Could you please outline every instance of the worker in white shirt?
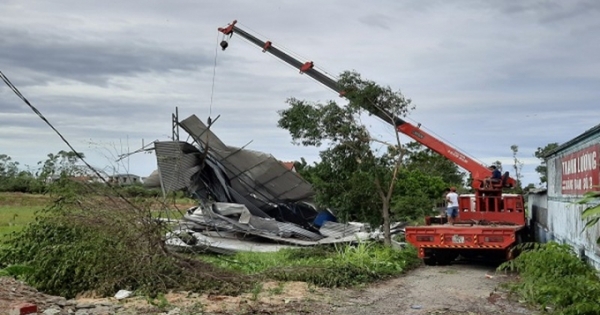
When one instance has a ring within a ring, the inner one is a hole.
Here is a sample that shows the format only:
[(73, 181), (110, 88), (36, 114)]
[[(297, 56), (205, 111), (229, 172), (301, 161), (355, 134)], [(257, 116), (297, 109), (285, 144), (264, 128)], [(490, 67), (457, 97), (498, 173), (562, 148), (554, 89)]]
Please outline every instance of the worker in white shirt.
[(447, 205), (446, 212), (448, 219), (448, 223), (452, 225), (453, 225), (455, 221), (458, 216), (458, 194), (456, 193), (456, 189), (455, 187), (451, 187), (449, 192), (446, 196)]

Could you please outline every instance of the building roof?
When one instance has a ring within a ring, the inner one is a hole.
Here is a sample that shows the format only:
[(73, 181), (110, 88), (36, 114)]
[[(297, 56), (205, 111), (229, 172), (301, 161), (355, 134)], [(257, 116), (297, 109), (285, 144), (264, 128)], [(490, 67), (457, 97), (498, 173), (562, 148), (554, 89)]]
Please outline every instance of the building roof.
[(293, 170), (295, 165), (294, 162), (281, 162), (284, 167), (289, 170)]
[(587, 130), (581, 134), (574, 138), (562, 144), (553, 150), (549, 152), (545, 155), (545, 158), (547, 158), (554, 155), (563, 150), (597, 133), (600, 133), (600, 124), (597, 125)]
[(109, 176), (112, 177), (140, 177), (140, 176), (133, 174), (125, 173), (123, 174), (116, 174)]
[(92, 177), (88, 176), (73, 176), (75, 177), (70, 177), (71, 180), (82, 182), (92, 180)]

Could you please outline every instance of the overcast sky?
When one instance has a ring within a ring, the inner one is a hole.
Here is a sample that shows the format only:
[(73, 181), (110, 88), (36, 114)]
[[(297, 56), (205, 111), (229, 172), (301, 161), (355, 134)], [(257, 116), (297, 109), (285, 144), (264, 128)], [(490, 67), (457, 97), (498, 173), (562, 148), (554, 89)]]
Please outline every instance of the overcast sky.
[[(551, 142), (564, 143), (600, 122), (598, 111), (600, 95), (600, 1), (356, 1), (268, 1), (130, 0), (126, 1), (38, 0), (0, 0), (0, 68), (32, 103), (50, 120), (79, 151), (83, 151), (94, 166), (117, 165), (120, 171), (146, 176), (157, 167), (154, 155), (141, 153), (118, 165), (113, 157), (155, 140), (167, 140), (171, 133), (171, 114), (178, 105), (181, 119), (194, 113), (204, 120), (221, 115), (213, 130), (227, 145), (242, 146), (251, 141), (250, 149), (271, 153), (280, 160), (318, 159), (318, 149), (294, 146), (287, 131), (277, 128), (278, 110), (285, 109), (288, 96), (315, 101), (340, 100), (336, 94), (235, 35), (226, 51), (216, 50), (220, 37), (217, 29), (237, 18), (240, 27), (314, 64), (334, 75), (354, 69), (367, 78), (399, 90), (416, 105), (410, 119), (485, 164), (500, 160), (507, 166), (511, 164), (511, 144), (519, 145), (526, 183), (540, 181), (533, 168), (540, 162), (532, 155), (536, 148)], [(34, 165), (49, 153), (69, 148), (5, 86), (0, 86), (0, 151), (25, 164)], [(372, 132), (383, 138), (391, 138), (394, 132), (384, 123), (374, 122)]]

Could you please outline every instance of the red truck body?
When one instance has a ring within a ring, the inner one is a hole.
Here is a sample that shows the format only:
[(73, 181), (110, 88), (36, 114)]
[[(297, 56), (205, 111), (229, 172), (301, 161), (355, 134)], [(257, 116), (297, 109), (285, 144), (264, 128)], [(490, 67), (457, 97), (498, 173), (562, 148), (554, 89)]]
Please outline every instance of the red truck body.
[[(453, 225), (447, 225), (445, 220), (442, 216), (426, 217), (425, 225), (405, 227), (406, 240), (417, 248), (419, 257), (423, 259), (425, 263), (429, 265), (449, 263), (460, 255), (469, 258), (476, 257), (501, 260), (511, 259), (515, 245), (521, 243), (526, 236), (526, 219), (522, 195), (514, 194), (504, 194), (500, 196), (477, 199), (475, 194), (459, 196), (459, 216)], [(478, 208), (478, 202), (487, 202), (487, 208), (479, 204)], [(480, 211), (484, 208), (488, 211)]]

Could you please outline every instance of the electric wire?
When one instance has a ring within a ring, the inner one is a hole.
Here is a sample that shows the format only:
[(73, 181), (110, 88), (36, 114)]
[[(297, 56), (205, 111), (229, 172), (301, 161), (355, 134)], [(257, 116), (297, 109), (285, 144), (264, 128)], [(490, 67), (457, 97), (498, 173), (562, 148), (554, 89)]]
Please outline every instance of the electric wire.
[(139, 209), (136, 205), (132, 203), (126, 198), (107, 181), (98, 171), (87, 162), (84, 158), (70, 143), (49, 121), (36, 107), (32, 105), (29, 101), (17, 88), (1, 70), (0, 72), (0, 77), (4, 82), (25, 104), (43, 121), (49, 126), (72, 151), (77, 157), (109, 187), (122, 199), (131, 206), (136, 209), (139, 210)]

